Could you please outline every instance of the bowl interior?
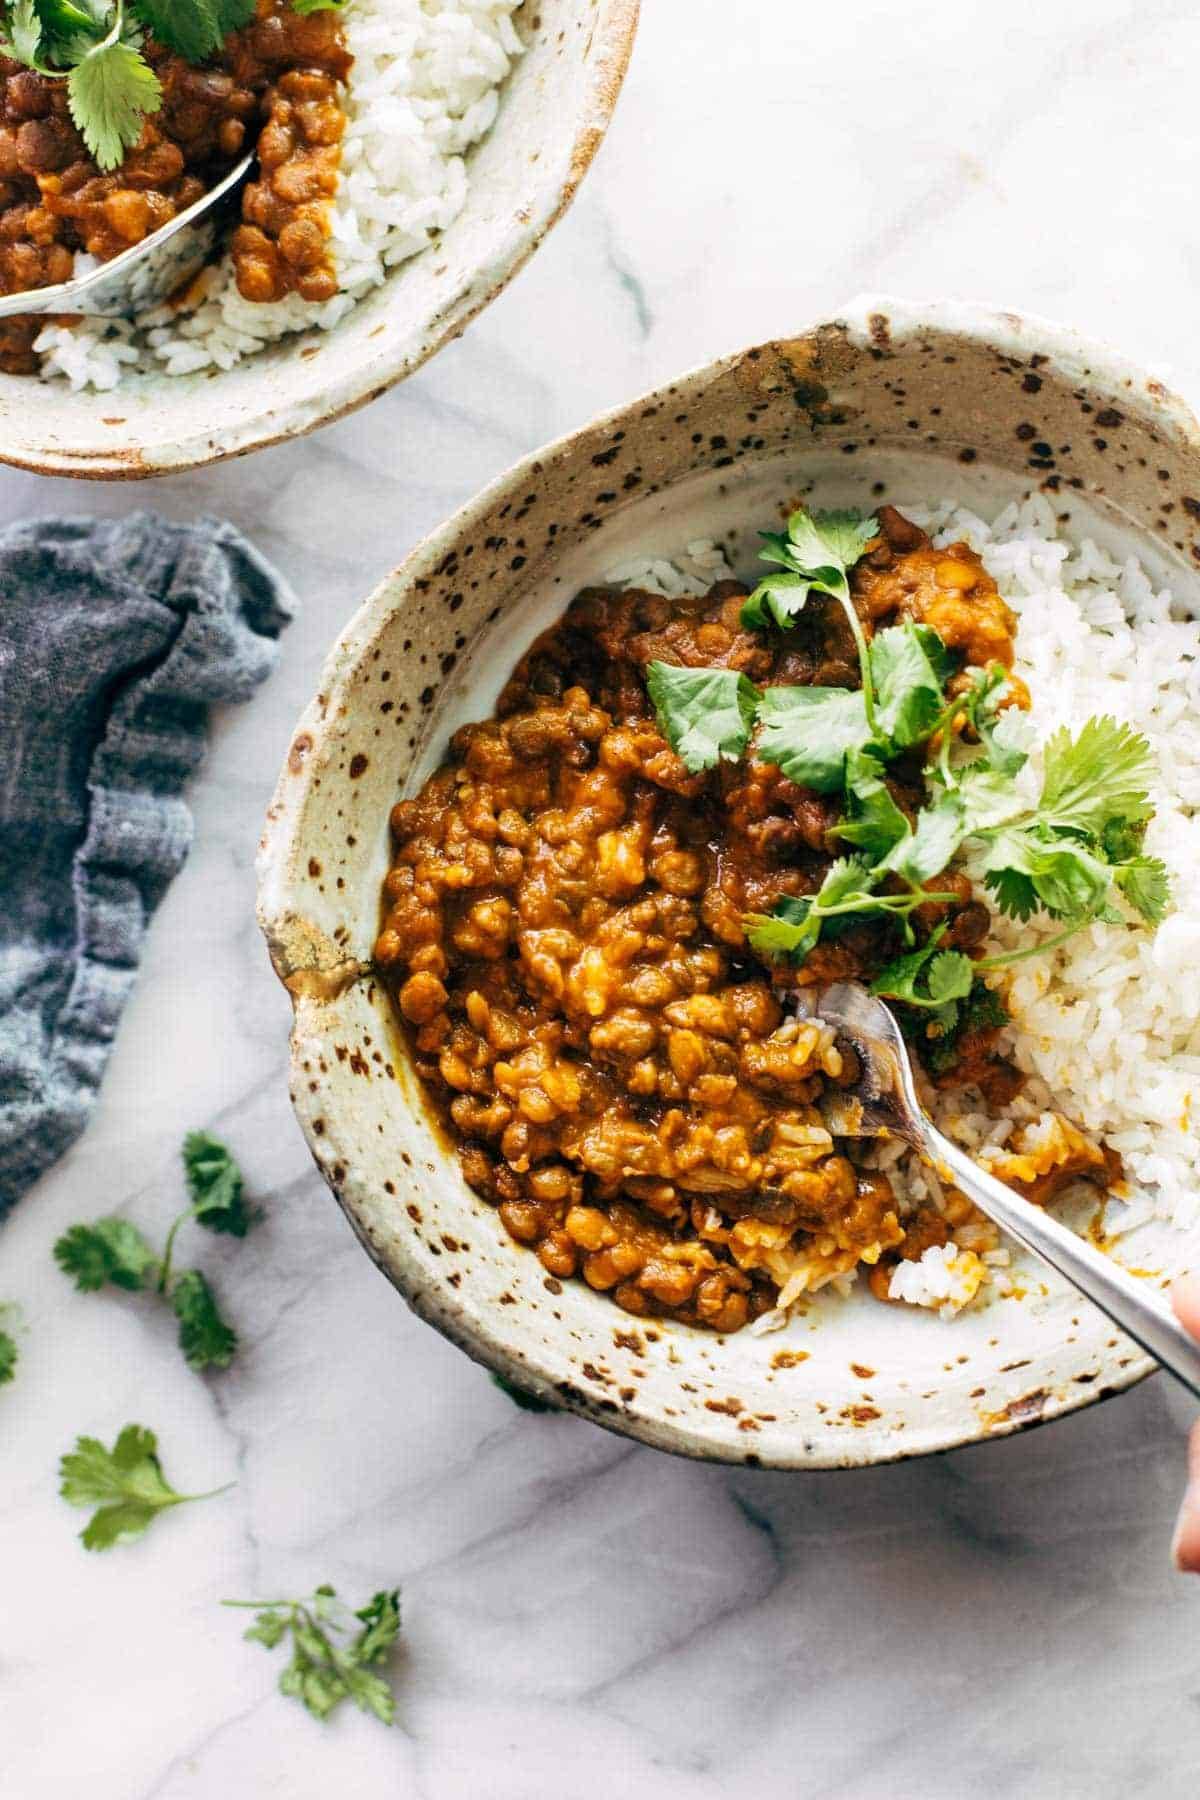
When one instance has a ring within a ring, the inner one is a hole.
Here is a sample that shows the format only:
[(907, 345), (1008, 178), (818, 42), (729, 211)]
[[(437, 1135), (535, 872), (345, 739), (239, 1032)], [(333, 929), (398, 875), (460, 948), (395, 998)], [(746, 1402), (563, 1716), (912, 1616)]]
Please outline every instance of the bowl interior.
[[(926, 1312), (881, 1306), (866, 1295), (820, 1296), (783, 1333), (722, 1339), (667, 1323), (634, 1321), (575, 1281), (562, 1286), (507, 1238), (494, 1211), (469, 1190), (423, 1109), (383, 992), (369, 970), (392, 800), (435, 768), (456, 725), (486, 715), (515, 659), (577, 592), (632, 555), (677, 553), (695, 538), (722, 537), (740, 570), (753, 568), (756, 532), (785, 502), (811, 496), (820, 504), (926, 501), (951, 493), (989, 515), (1015, 495), (1048, 482), (1070, 527), (1147, 558), (1194, 602), (1200, 454), (1187, 411), (1116, 360), (1046, 328), (973, 313), (900, 310), (866, 302), (839, 324), (729, 360), (611, 416), (518, 468), (424, 544), (369, 602), (334, 650), (318, 697), (295, 735), (264, 838), (261, 912), (276, 964), (296, 1000), (292, 1095), (315, 1157), (374, 1256), (417, 1308), (476, 1357), (598, 1419), (672, 1450), (784, 1466), (872, 1462), (1006, 1431), (1084, 1403), (1147, 1372), (1148, 1361), (1100, 1315), (1035, 1266), (1009, 1297), (946, 1325)], [(1165, 1228), (1138, 1249), (1166, 1273), (1185, 1263), (1187, 1244)]]
[(514, 19), (527, 48), (503, 87), (495, 126), (469, 156), (470, 184), (464, 211), (429, 251), (404, 264), (330, 332), (299, 333), (224, 371), (211, 369), (189, 376), (141, 375), (106, 393), (74, 392), (63, 382), (0, 375), (0, 459), (40, 471), (102, 478), (150, 475), (240, 453), (306, 431), (375, 396), (416, 367), (486, 304), (533, 249), (571, 197), (608, 124), (636, 24), (637, 0), (527, 0)]

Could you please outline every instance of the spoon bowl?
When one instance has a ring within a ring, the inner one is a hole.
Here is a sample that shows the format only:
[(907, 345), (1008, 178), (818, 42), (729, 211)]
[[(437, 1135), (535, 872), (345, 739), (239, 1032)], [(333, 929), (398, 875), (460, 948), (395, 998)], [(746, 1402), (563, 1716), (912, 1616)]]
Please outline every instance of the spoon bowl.
[(211, 190), (161, 228), (117, 256), (62, 284), (0, 296), (0, 317), (49, 314), (109, 317), (132, 316), (157, 306), (200, 270), (215, 245), (220, 222), (247, 179), (255, 157), (250, 151)]

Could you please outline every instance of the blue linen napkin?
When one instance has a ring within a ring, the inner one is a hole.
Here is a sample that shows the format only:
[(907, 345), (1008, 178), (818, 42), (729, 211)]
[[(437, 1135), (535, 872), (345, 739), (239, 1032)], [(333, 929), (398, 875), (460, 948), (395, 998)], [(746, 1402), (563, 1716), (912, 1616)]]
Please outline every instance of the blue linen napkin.
[(181, 793), (204, 754), (207, 712), (212, 703), (247, 700), (275, 665), (278, 635), (292, 613), (291, 595), (283, 580), (232, 526), (213, 519), (180, 526), (148, 512), (118, 520), (39, 520), (0, 532), (0, 1217), (84, 1130), (136, 971), (148, 922), (189, 851), (193, 823)]

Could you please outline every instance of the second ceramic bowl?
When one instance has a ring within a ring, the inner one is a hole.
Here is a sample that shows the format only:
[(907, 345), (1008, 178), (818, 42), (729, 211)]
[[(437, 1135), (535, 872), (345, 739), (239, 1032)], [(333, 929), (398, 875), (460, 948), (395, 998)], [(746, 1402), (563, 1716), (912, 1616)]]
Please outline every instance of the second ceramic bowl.
[(0, 460), (38, 472), (96, 479), (130, 479), (172, 472), (243, 454), (310, 431), (378, 397), (459, 334), (522, 266), (569, 204), (607, 129), (629, 59), (638, 16), (638, 0), (526, 0), (514, 20), (527, 47), (502, 88), (497, 121), (469, 157), (470, 184), (463, 212), (429, 250), (399, 267), (331, 331), (295, 334), (225, 371), (212, 368), (184, 377), (148, 371), (110, 392), (73, 391), (63, 382), (0, 374)]

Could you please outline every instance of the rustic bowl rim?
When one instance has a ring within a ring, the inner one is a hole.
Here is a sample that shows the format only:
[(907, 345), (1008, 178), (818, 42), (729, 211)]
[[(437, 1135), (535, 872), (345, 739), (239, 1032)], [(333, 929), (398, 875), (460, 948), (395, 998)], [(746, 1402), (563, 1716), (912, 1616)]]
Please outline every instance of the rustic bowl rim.
[[(119, 444), (99, 453), (60, 449), (39, 451), (7, 448), (0, 437), (0, 463), (36, 474), (93, 481), (133, 481), (183, 473), (242, 457), (306, 436), (359, 410), (417, 371), (454, 339), (509, 285), (568, 210), (607, 133), (628, 70), (639, 21), (641, 0), (595, 0), (597, 15), (592, 34), (588, 78), (581, 91), (577, 111), (578, 124), (561, 181), (545, 190), (536, 189), (527, 208), (520, 209), (498, 252), (487, 259), (491, 278), (479, 294), (472, 294), (479, 267), (466, 272), (459, 288), (432, 319), (397, 341), (381, 364), (366, 357), (330, 385), (331, 402), (289, 420), (289, 407), (261, 408), (221, 434), (209, 435), (201, 414), (187, 436), (177, 440), (170, 455)], [(392, 279), (403, 279), (403, 264)]]
[[(959, 300), (916, 301), (871, 292), (771, 343), (748, 346), (700, 364), (589, 419), (513, 463), (411, 548), (402, 561), (384, 576), (341, 631), (318, 678), (318, 693), (297, 722), (293, 736), (308, 734), (315, 749), (337, 720), (339, 697), (360, 661), (402, 601), (409, 572), (471, 534), (498, 502), (523, 492), (533, 469), (665, 401), (675, 402), (682, 388), (828, 326), (849, 327), (866, 336), (881, 319), (895, 338), (919, 330), (970, 337), (1024, 358), (1034, 351), (1132, 398), (1194, 447), (1200, 448), (1200, 422), (1187, 402), (1118, 349), (1040, 316)], [(558, 1391), (558, 1373), (516, 1353), (507, 1339), (500, 1314), (469, 1322), (444, 1289), (400, 1268), (381, 1253), (355, 1208), (352, 1170), (346, 1183), (335, 1184), (320, 1159), (299, 1102), (296, 1112), (316, 1161), (365, 1249), (418, 1315), (483, 1366), (512, 1381), (554, 1396), (554, 1405), (627, 1438), (694, 1459), (746, 1465), (707, 1435), (701, 1425), (613, 1411), (583, 1393)], [(1120, 1368), (1106, 1370), (1104, 1382), (1049, 1397), (1042, 1411), (990, 1425), (943, 1422), (909, 1434), (904, 1443), (876, 1443), (869, 1428), (816, 1453), (797, 1436), (796, 1454), (764, 1453), (754, 1466), (782, 1471), (833, 1470), (877, 1466), (1014, 1436), (1124, 1392), (1159, 1371), (1156, 1361), (1140, 1351)], [(293, 1079), (298, 1071), (300, 1027), (308, 996), (289, 982), (313, 947), (292, 904), (291, 862), (300, 853), (300, 831), (316, 756), (299, 777), (284, 764), (267, 816), (258, 859), (258, 917), (277, 973), (288, 990), (295, 1014), (291, 1043)]]

